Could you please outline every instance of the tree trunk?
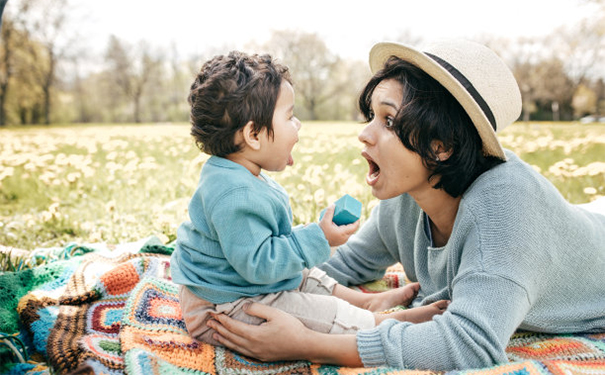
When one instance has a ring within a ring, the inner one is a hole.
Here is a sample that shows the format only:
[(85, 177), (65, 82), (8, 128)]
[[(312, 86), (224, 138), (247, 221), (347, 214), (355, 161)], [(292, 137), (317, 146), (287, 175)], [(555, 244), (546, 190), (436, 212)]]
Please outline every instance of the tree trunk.
[[(2, 30), (2, 37), (4, 45), (4, 59), (3, 63), (5, 71), (3, 73), (3, 79), (0, 85), (0, 126), (6, 126), (6, 99), (13, 68), (11, 63), (12, 61), (12, 49), (13, 43), (11, 43), (13, 32), (13, 21), (7, 23)], [(0, 26), (1, 24), (2, 11), (7, 1), (0, 0)]]
[(50, 88), (45, 86), (43, 89), (44, 95), (44, 120), (46, 125), (50, 125)]
[(5, 114), (5, 99), (6, 97), (5, 92), (5, 87), (3, 87), (2, 90), (2, 94), (0, 94), (0, 126), (4, 126), (6, 125)]
[(30, 110), (31, 114), (31, 118), (30, 120), (31, 124), (40, 124), (41, 122), (43, 108), (41, 108), (40, 104), (35, 104)]
[(135, 123), (139, 123), (141, 122), (140, 115), (140, 95), (137, 95), (134, 99), (134, 119)]
[(21, 106), (19, 106), (18, 112), (21, 125), (26, 125), (27, 121), (27, 109)]
[(45, 78), (43, 87), (44, 99), (44, 117), (46, 125), (50, 125), (51, 111), (51, 88), (53, 84), (53, 80), (55, 67), (55, 57), (52, 48), (49, 48), (49, 69)]
[(553, 121), (557, 122), (560, 121), (560, 117), (559, 104), (557, 101), (553, 101), (551, 105), (552, 110), (553, 114)]

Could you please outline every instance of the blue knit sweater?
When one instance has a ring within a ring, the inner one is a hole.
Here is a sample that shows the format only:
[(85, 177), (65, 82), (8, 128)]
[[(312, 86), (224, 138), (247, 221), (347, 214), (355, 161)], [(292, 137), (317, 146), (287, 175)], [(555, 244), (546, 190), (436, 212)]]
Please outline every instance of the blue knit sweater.
[(213, 156), (203, 166), (198, 186), (189, 204), (190, 221), (185, 222), (178, 228), (176, 248), (171, 257), (171, 273), (174, 282), (186, 286), (199, 297), (216, 304), (231, 302), (239, 298), (295, 289), (302, 281), (301, 271), (326, 261), (330, 254), (330, 247), (318, 223), (292, 228), (292, 214), (287, 193), (280, 185), (261, 172), (264, 182), (254, 176), (244, 167), (227, 159)]
[(552, 184), (513, 154), (507, 150), (508, 161), (481, 175), (462, 196), (451, 237), (445, 247), (432, 248), (423, 226), (423, 213), (412, 198), (406, 194), (380, 202), (357, 234), (350, 238), (322, 268), (344, 285), (358, 284), (382, 277), (387, 266), (400, 261), (408, 277), (420, 283), (421, 289), (417, 304), (443, 299), (452, 301), (445, 313), (429, 322), (416, 324), (388, 320), (376, 328), (357, 332), (358, 351), (365, 366), (387, 365), (400, 368), (444, 370), (485, 367), (508, 361), (504, 350), (512, 334), (518, 329), (555, 333), (605, 330), (605, 216), (588, 212), (565, 201)]

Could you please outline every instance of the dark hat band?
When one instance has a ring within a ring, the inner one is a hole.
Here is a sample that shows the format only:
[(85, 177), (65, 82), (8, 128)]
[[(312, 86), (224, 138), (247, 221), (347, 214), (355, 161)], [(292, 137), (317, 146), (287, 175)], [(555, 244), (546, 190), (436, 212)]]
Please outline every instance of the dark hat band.
[(495, 132), (497, 130), (496, 121), (494, 116), (491, 110), (485, 101), (469, 80), (459, 71), (454, 67), (444, 60), (428, 52), (423, 52), (430, 57), (449, 72), (466, 90), (471, 96), (479, 106), (489, 121)]

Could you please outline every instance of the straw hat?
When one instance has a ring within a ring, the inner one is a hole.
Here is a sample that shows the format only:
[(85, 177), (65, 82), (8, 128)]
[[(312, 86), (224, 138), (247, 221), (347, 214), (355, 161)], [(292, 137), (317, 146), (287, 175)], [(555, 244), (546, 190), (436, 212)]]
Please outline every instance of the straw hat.
[(381, 69), (389, 56), (396, 56), (418, 67), (435, 79), (455, 97), (468, 114), (478, 131), (483, 143), (484, 153), (506, 160), (505, 154), (496, 134), (517, 119), (521, 112), (521, 96), (518, 85), (512, 73), (502, 60), (490, 49), (480, 44), (464, 40), (444, 40), (428, 46), (421, 51), (415, 48), (397, 43), (385, 42), (374, 45), (370, 52), (370, 66), (372, 74)]

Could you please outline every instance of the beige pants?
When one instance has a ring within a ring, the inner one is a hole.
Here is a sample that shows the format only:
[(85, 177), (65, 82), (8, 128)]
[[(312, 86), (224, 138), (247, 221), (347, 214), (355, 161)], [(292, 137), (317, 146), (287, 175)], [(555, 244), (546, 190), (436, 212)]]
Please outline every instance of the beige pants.
[(245, 313), (242, 308), (246, 303), (255, 302), (274, 307), (293, 315), (309, 328), (319, 332), (336, 334), (353, 333), (361, 329), (371, 328), (375, 326), (374, 314), (369, 311), (354, 306), (343, 300), (332, 296), (333, 289), (337, 282), (318, 268), (303, 271), (303, 280), (298, 289), (246, 298), (241, 298), (233, 302), (215, 305), (198, 297), (185, 286), (181, 286), (179, 290), (180, 303), (183, 316), (187, 329), (192, 337), (198, 340), (215, 345), (221, 345), (212, 338), (213, 330), (206, 326), (206, 322), (211, 318), (210, 313), (222, 313), (243, 322), (256, 325), (261, 324), (264, 320)]

